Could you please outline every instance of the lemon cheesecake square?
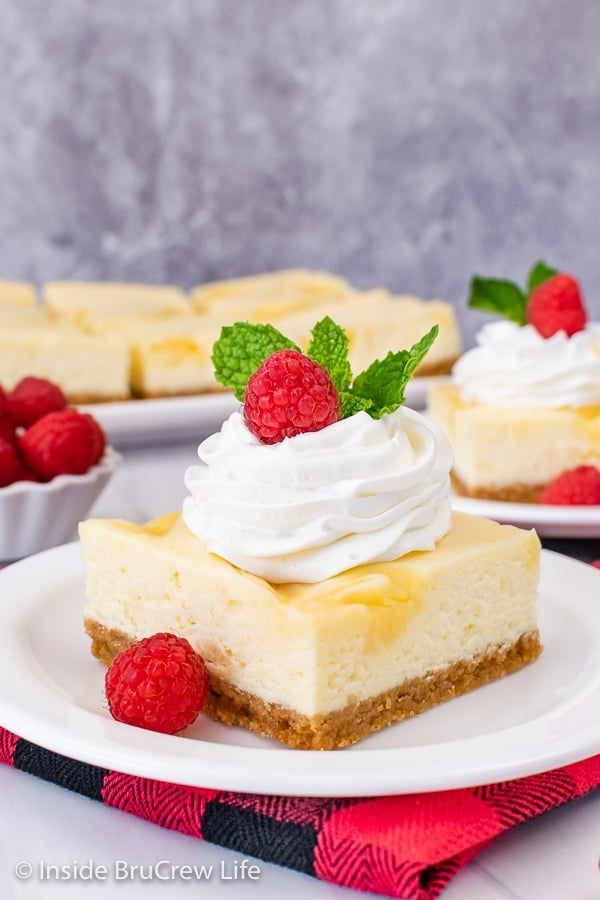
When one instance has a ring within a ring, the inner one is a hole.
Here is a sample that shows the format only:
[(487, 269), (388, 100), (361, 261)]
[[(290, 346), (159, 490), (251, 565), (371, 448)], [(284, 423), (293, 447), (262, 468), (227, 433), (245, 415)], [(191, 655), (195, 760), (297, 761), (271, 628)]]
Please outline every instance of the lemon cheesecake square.
[(52, 322), (39, 310), (40, 318), (6, 324), (0, 319), (0, 383), (9, 391), (23, 378), (31, 375), (48, 379), (62, 388), (70, 403), (86, 403), (129, 399), (130, 395), (129, 380), (130, 366), (128, 348), (121, 338), (108, 336), (96, 337), (84, 334), (67, 324)]
[[(339, 325), (344, 329), (349, 341), (349, 355), (353, 373), (358, 373), (367, 368), (374, 359), (383, 359), (389, 352), (396, 353), (399, 348), (411, 346), (436, 324), (439, 330), (435, 341), (416, 371), (416, 376), (428, 376), (448, 373), (461, 352), (462, 343), (454, 312), (450, 304), (440, 300), (425, 300), (412, 296), (395, 296), (384, 290), (357, 292), (344, 303), (336, 306), (332, 314)], [(287, 314), (279, 321), (278, 328), (305, 351), (311, 339), (311, 329), (314, 324), (314, 310), (304, 310)]]
[(561, 473), (581, 465), (600, 467), (600, 406), (543, 408), (539, 407), (508, 407), (497, 404), (468, 403), (461, 400), (459, 389), (455, 385), (437, 384), (430, 387), (428, 404), (429, 414), (448, 436), (454, 450), (453, 484), (459, 494), (477, 498), (516, 502), (537, 502), (543, 489)]
[(300, 269), (289, 269), (214, 282), (196, 286), (189, 293), (194, 310), (214, 318), (226, 326), (238, 320), (260, 323), (270, 322), (276, 324), (280, 317), (295, 311), (312, 310), (312, 323), (320, 316), (314, 312), (322, 309), (323, 315), (353, 295), (353, 287), (343, 279), (325, 272)]
[(37, 304), (36, 294), (34, 286), (27, 282), (13, 281), (0, 279), (0, 309), (13, 310), (34, 309)]
[(92, 653), (106, 665), (130, 643), (162, 630), (185, 636), (205, 660), (210, 676), (210, 693), (205, 712), (218, 721), (246, 728), (295, 748), (322, 750), (346, 747), (380, 729), (510, 673), (533, 661), (542, 650), (535, 616), (539, 566), (539, 541), (535, 533), (456, 513), (450, 530), (431, 551), (409, 553), (400, 559), (363, 565), (316, 583), (273, 584), (218, 557), (187, 529), (179, 514), (139, 526), (123, 521), (90, 519), (80, 524), (86, 579), (85, 627), (92, 640)]
[(96, 282), (61, 281), (46, 283), (43, 293), (45, 305), (53, 317), (73, 321), (83, 326), (97, 319), (107, 319), (134, 316), (142, 318), (173, 315), (188, 312), (190, 308), (189, 301), (184, 291), (177, 287), (166, 285), (151, 285), (115, 282)]

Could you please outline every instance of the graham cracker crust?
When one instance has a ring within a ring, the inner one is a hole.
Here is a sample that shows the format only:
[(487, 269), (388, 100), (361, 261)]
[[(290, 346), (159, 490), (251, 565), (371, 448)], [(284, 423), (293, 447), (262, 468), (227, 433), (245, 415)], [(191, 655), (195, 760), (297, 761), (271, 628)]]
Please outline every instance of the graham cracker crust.
[[(277, 740), (294, 749), (315, 750), (330, 750), (344, 748), (391, 724), (416, 715), (437, 705), (518, 670), (535, 660), (542, 651), (539, 632), (536, 630), (522, 635), (514, 644), (494, 647), (477, 657), (455, 663), (445, 669), (427, 673), (424, 677), (410, 680), (386, 692), (324, 715), (308, 717), (277, 704), (267, 702), (242, 690), (214, 675), (209, 675), (210, 690), (203, 712), (215, 720), (231, 726), (243, 727), (260, 735)], [(87, 618), (84, 623), (86, 631), (92, 639), (91, 653), (108, 666), (117, 654), (136, 640), (120, 631), (109, 629)]]
[(457, 494), (470, 498), (522, 503), (539, 503), (541, 494), (547, 485), (545, 484), (531, 485), (518, 483), (495, 489), (479, 487), (470, 488), (452, 471), (451, 476), (452, 486)]

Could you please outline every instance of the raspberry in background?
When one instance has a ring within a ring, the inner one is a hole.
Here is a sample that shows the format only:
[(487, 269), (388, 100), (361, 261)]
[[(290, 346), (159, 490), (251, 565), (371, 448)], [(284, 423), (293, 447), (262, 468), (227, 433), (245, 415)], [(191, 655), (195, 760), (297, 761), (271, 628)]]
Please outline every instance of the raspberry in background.
[(6, 415), (7, 399), (6, 393), (1, 384), (0, 386), (0, 418)]
[(19, 447), (26, 464), (43, 480), (47, 481), (61, 474), (84, 474), (95, 464), (98, 447), (97, 433), (89, 421), (89, 417), (72, 408), (68, 408), (60, 411), (49, 413), (29, 427), (19, 439)]
[(153, 636), (141, 639), (119, 654), (108, 669), (105, 678), (105, 691), (110, 713), (117, 721), (166, 734), (175, 734), (193, 723), (204, 705), (208, 692), (208, 677), (204, 661), (186, 639), (169, 633), (158, 633)]
[(0, 487), (5, 487), (21, 479), (23, 471), (23, 465), (19, 456), (13, 443), (0, 436)]
[(302, 433), (317, 431), (337, 421), (340, 416), (340, 402), (339, 395), (328, 372), (313, 360), (293, 349), (285, 349), (273, 352), (249, 378), (244, 397), (243, 413), (247, 427), (262, 443), (273, 444)]
[(62, 410), (67, 407), (67, 399), (59, 386), (45, 379), (33, 376), (27, 376), (20, 381), (7, 396), (6, 400), (8, 417), (15, 427), (20, 426), (27, 428), (47, 414), (53, 412)]
[(14, 427), (6, 415), (0, 412), (0, 436), (14, 445), (16, 445), (18, 440)]
[(584, 465), (565, 471), (552, 481), (540, 495), (540, 503), (554, 505), (600, 505), (600, 470), (592, 466)]
[(579, 284), (573, 276), (566, 274), (556, 274), (533, 289), (528, 299), (526, 313), (528, 323), (534, 326), (543, 337), (548, 338), (560, 331), (564, 331), (570, 336), (584, 329), (587, 321), (587, 316)]
[(39, 480), (35, 474), (30, 471), (23, 461), (14, 442), (6, 439), (0, 436), (0, 488), (9, 486), (11, 484), (22, 481), (37, 481)]
[(104, 454), (107, 444), (107, 440), (105, 432), (99, 422), (91, 414), (85, 413), (80, 413), (87, 421), (92, 434), (94, 446), (94, 464), (100, 461), (100, 460)]

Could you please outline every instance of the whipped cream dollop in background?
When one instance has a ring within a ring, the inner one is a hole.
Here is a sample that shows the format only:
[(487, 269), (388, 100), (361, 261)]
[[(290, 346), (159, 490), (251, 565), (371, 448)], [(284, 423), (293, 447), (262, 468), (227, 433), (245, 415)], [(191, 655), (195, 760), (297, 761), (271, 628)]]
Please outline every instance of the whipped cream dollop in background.
[(191, 495), (184, 500), (183, 517), (189, 529), (207, 543), (209, 550), (238, 566), (275, 583), (320, 581), (362, 564), (392, 560), (416, 550), (430, 550), (451, 527), (449, 472), (453, 462), (450, 444), (437, 428), (415, 411), (402, 407), (376, 421), (363, 411), (315, 432), (302, 434), (273, 445), (262, 444), (247, 428), (239, 411), (232, 414), (219, 431), (201, 443), (197, 452), (204, 465), (192, 465), (185, 473), (185, 484)]
[(525, 407), (580, 407), (600, 404), (600, 323), (588, 323), (585, 329), (569, 337), (562, 330), (549, 338), (543, 338), (532, 325), (520, 326), (508, 320), (485, 325), (477, 336), (477, 346), (463, 354), (454, 366), (451, 380), (459, 388), (462, 399), (467, 402)]

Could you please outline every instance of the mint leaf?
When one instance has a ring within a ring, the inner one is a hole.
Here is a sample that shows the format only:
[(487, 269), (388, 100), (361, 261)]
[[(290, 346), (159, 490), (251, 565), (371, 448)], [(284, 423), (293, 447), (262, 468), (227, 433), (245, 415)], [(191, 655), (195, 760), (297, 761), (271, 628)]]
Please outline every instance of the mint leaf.
[(249, 378), (271, 353), (287, 348), (299, 350), (299, 348), (272, 326), (267, 324), (251, 324), (247, 322), (238, 322), (233, 325), (223, 327), (219, 338), (214, 344), (212, 357), (217, 381), (227, 387), (233, 388), (236, 398), (242, 402), (245, 390)]
[(527, 285), (527, 290), (528, 296), (537, 287), (555, 275), (559, 274), (559, 270), (549, 267), (542, 259), (533, 266), (528, 276)]
[(469, 307), (494, 312), (504, 316), (520, 325), (524, 325), (526, 321), (526, 315), (527, 295), (515, 284), (507, 280), (484, 278), (475, 275), (471, 280), (469, 298), (468, 303)]
[(329, 374), (339, 394), (346, 391), (350, 384), (352, 375), (348, 354), (349, 341), (345, 331), (328, 316), (327, 316), (315, 324), (311, 332), (312, 336), (307, 352), (308, 356), (324, 368)]
[(348, 418), (360, 411), (370, 412), (373, 402), (368, 398), (353, 394), (351, 391), (344, 391), (340, 393), (340, 419)]
[(393, 353), (391, 350), (383, 360), (377, 360), (372, 364), (354, 380), (351, 392), (354, 396), (369, 400), (373, 404), (366, 409), (372, 417), (378, 419), (387, 413), (392, 412), (405, 402), (405, 387), (436, 338), (440, 328), (436, 325), (409, 350), (404, 350)]

